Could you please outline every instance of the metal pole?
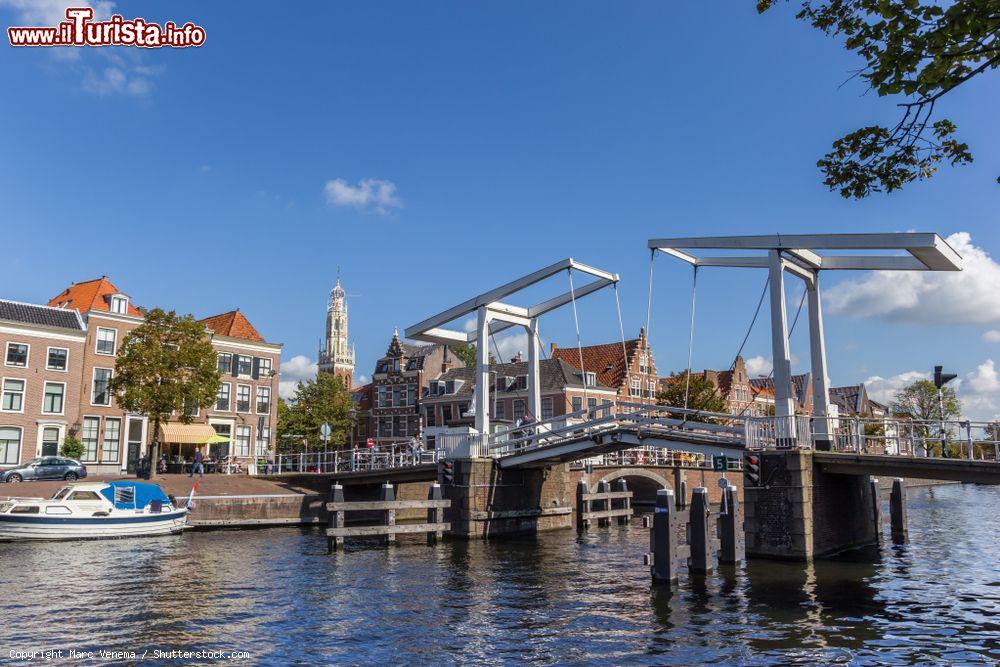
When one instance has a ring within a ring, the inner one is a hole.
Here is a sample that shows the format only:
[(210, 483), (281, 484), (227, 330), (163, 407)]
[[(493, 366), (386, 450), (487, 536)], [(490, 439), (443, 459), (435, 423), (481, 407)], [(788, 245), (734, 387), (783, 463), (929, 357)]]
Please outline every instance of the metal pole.
[(808, 295), (811, 365), (813, 380), (813, 398), (814, 414), (817, 418), (819, 428), (815, 429), (816, 449), (828, 451), (832, 448), (829, 419), (830, 412), (829, 401), (829, 381), (825, 345), (825, 339), (818, 272), (813, 272), (812, 281), (805, 281)]
[(939, 404), (940, 434), (942, 451), (941, 455), (944, 459), (948, 457), (947, 448), (946, 432), (945, 430), (944, 413), (943, 389), (939, 387), (938, 392)]
[(788, 432), (781, 435), (794, 440), (794, 424), (792, 420), (794, 408), (791, 392), (791, 367), (784, 285), (784, 269), (783, 260), (778, 250), (769, 250), (769, 256), (771, 321), (772, 337), (773, 375), (775, 402), (775, 419), (788, 422)]

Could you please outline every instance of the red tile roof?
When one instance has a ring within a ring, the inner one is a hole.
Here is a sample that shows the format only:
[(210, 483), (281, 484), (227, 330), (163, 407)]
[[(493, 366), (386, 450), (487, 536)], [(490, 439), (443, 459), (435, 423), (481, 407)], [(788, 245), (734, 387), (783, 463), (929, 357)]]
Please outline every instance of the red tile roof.
[(238, 309), (199, 320), (217, 334), (237, 338), (261, 342), (265, 342), (263, 338), (244, 315)]
[[(580, 364), (580, 351), (582, 351), (584, 370), (588, 372), (595, 372), (599, 383), (616, 388), (622, 387), (627, 371), (627, 363), (623, 356), (622, 342), (613, 343), (583, 347), (579, 352), (577, 347), (557, 348), (552, 350), (551, 355), (552, 359), (560, 359), (578, 369)], [(626, 352), (629, 359), (633, 357), (639, 343), (639, 338), (625, 341)]]
[[(73, 284), (50, 301), (48, 305), (54, 307), (78, 309), (82, 313), (86, 313), (92, 310), (110, 311), (110, 295), (122, 293), (105, 275), (100, 278)], [(129, 298), (128, 309), (128, 314), (141, 317), (143, 313), (131, 303)]]

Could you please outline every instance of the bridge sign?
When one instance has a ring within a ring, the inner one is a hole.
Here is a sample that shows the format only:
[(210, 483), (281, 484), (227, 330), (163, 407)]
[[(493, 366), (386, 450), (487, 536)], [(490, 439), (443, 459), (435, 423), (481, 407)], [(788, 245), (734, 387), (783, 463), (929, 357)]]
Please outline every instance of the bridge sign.
[(325, 443), (329, 440), (332, 433), (332, 429), (329, 423), (325, 422), (320, 426), (320, 434), (321, 438)]
[(713, 471), (718, 472), (726, 472), (728, 469), (728, 458), (723, 455), (713, 455), (712, 460), (712, 465)]

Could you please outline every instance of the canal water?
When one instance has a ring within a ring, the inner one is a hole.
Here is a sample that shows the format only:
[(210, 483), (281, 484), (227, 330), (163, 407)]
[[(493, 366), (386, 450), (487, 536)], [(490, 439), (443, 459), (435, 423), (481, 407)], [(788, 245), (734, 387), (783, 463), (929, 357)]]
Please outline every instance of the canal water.
[(150, 660), (156, 650), (247, 651), (251, 664), (493, 664), (530, 662), (544, 664), (861, 664), (992, 663), (1000, 661), (1000, 532), (1000, 487), (952, 485), (909, 490), (910, 543), (811, 565), (754, 561), (746, 568), (694, 579), (684, 573), (676, 592), (652, 587), (642, 561), (649, 534), (639, 526), (595, 530), (586, 536), (563, 530), (528, 539), (427, 545), (410, 539), (391, 549), (356, 541), (340, 553), (328, 556), (321, 530), (291, 529), (191, 533), (170, 538), (73, 543), (0, 544), (0, 663), (8, 663), (10, 650), (95, 651), (103, 650), (148, 651), (146, 663), (187, 664), (211, 659)]

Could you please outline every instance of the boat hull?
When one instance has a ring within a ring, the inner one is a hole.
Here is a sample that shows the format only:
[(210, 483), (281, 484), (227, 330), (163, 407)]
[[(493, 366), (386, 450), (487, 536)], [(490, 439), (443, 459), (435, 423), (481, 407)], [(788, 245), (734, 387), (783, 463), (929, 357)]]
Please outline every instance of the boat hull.
[(158, 514), (145, 514), (136, 516), (84, 517), (58, 517), (27, 515), (0, 515), (0, 541), (98, 539), (165, 535), (182, 531), (186, 524), (186, 509)]

